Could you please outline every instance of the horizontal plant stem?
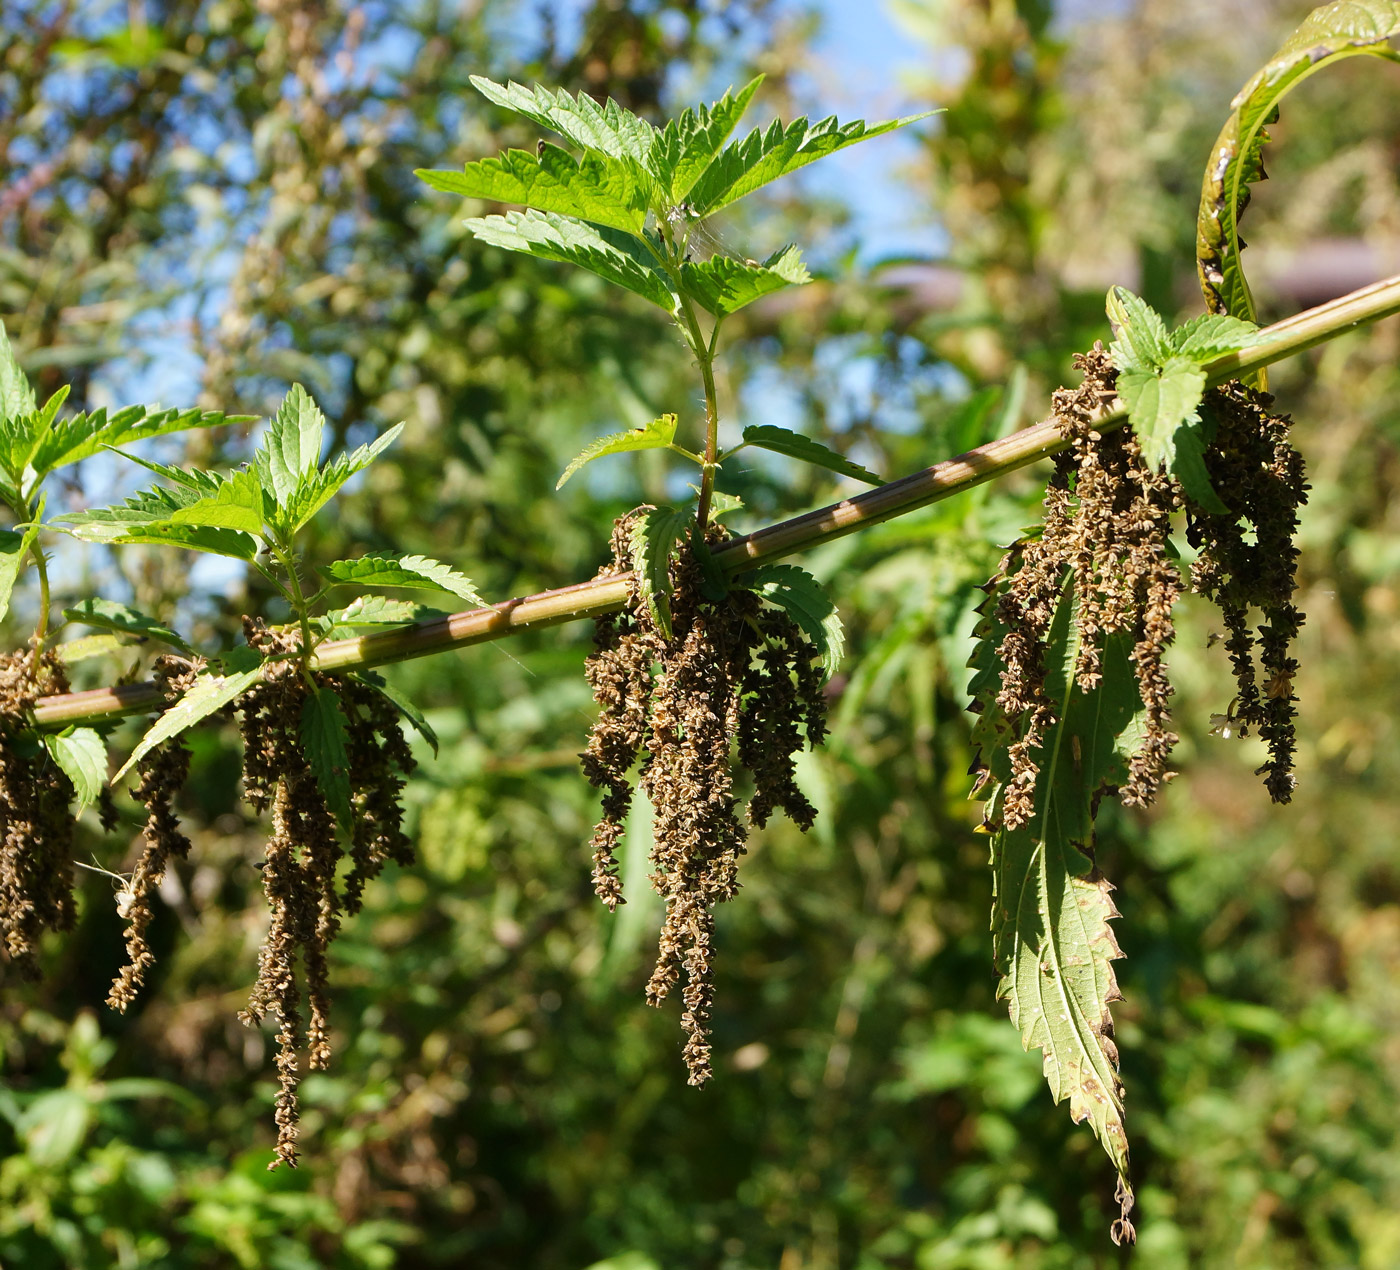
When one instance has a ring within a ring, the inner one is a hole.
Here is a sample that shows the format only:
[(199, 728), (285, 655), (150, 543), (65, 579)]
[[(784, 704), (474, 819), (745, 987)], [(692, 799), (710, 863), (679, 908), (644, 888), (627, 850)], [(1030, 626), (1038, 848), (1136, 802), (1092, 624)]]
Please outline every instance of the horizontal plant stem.
[[(1067, 447), (1052, 420), (1046, 420), (1008, 436), (846, 500), (764, 528), (719, 547), (715, 555), (727, 573), (733, 574), (913, 511), (1021, 468)], [(523, 631), (597, 616), (620, 609), (626, 600), (630, 574), (589, 581), (385, 632), (323, 643), (311, 660), (314, 670), (355, 671), (490, 641)], [(1206, 368), (1211, 386), (1231, 381), (1354, 328), (1400, 312), (1399, 274), (1264, 329), (1259, 343), (1240, 353), (1218, 359)], [(158, 710), (164, 701), (152, 683), (122, 685), (42, 698), (33, 711), (39, 727), (50, 729)], [(1116, 428), (1127, 420), (1120, 410), (1104, 416), (1095, 426), (1102, 432)]]

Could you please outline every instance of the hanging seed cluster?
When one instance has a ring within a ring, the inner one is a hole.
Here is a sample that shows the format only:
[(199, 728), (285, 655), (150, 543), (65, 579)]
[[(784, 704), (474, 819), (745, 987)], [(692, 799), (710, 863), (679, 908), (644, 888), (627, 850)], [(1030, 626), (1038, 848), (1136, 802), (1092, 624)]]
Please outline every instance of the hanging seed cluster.
[(25, 734), (30, 712), (39, 697), (68, 691), (68, 682), (61, 661), (51, 652), (19, 651), (0, 655), (0, 835), (0, 938), (11, 969), (23, 978), (36, 978), (38, 945), (44, 931), (70, 930), (74, 921), (73, 878), (74, 821), (69, 809), (74, 787), (33, 733)]
[[(1269, 747), (1269, 759), (1259, 771), (1274, 802), (1289, 802), (1295, 783), (1293, 772), (1296, 708), (1293, 682), (1298, 666), (1290, 651), (1304, 617), (1293, 601), (1297, 553), (1293, 539), (1308, 489), (1302, 457), (1288, 442), (1288, 420), (1268, 413), (1272, 397), (1234, 386), (1212, 394), (1207, 403), (1216, 424), (1216, 442), (1207, 455), (1207, 469), (1214, 487), (1225, 492), (1235, 515), (1214, 515), (1196, 508), (1187, 509), (1187, 540), (1200, 551), (1192, 566), (1192, 587), (1218, 604), (1227, 633), (1225, 644), (1236, 680), (1238, 694), (1228, 715), (1240, 736), (1255, 727)], [(1262, 614), (1257, 629), (1249, 625), (1252, 608)]]
[(352, 812), (349, 851), (351, 866), (342, 891), (337, 889), (336, 874), (345, 852), (338, 837), (335, 817), (307, 759), (302, 738), (302, 717), (312, 686), (295, 654), (298, 648), (296, 635), (271, 631), (253, 620), (244, 620), (248, 643), (266, 656), (287, 658), (268, 662), (262, 680), (241, 698), (245, 795), (256, 811), (272, 810), (273, 830), (261, 872), (272, 917), (260, 955), (258, 977), (241, 1019), (252, 1026), (271, 1013), (278, 1023), (277, 1162), (296, 1166), (298, 1056), (303, 1030), (301, 977), (310, 1014), (305, 1029), (309, 1070), (325, 1070), (330, 1063), (328, 949), (339, 928), (341, 914), (358, 912), (365, 884), (390, 860), (411, 863), (411, 844), (402, 831), (399, 793), (414, 762), (391, 705), (378, 691), (357, 680), (317, 675), (314, 683), (335, 690), (346, 713), (346, 752)]
[[(660, 1006), (684, 976), (684, 1055), (691, 1085), (703, 1085), (712, 1075), (709, 1021), (713, 1002), (714, 907), (738, 893), (738, 863), (746, 848), (747, 826), (738, 813), (732, 756), (752, 775), (755, 789), (747, 807), (746, 823), (760, 827), (780, 808), (805, 831), (816, 811), (795, 784), (793, 757), (805, 743), (816, 746), (825, 736), (825, 701), (816, 650), (787, 615), (746, 590), (733, 590), (720, 602), (703, 598), (700, 567), (687, 541), (671, 563), (671, 632), (662, 630), (634, 584), (626, 610), (599, 618), (585, 672), (601, 711), (581, 760), (588, 780), (604, 792), (603, 813), (592, 840), (594, 886), (610, 910), (623, 902), (616, 852), (634, 790), (628, 774), (640, 758), (638, 783), (654, 807), (651, 883), (666, 905), (656, 964), (645, 991), (649, 1005)], [(599, 576), (627, 573), (633, 514), (616, 522), (612, 543), (614, 559)], [(708, 541), (716, 544), (728, 535), (712, 526)]]
[[(148, 813), (143, 829), (144, 849), (119, 897), (119, 910), (125, 918), (127, 963), (113, 982), (106, 1004), (123, 1013), (135, 999), (155, 958), (146, 936), (152, 919), (151, 896), (158, 889), (172, 858), (187, 858), (191, 844), (181, 829), (173, 804), (188, 775), (191, 755), (182, 738), (177, 736), (151, 750), (137, 763), (138, 781), (133, 795)], [(194, 682), (204, 662), (166, 655), (156, 658), (152, 674), (168, 705), (174, 703)]]
[[(1085, 377), (1080, 387), (1053, 395), (1055, 420), (1071, 447), (1058, 455), (1046, 496), (1043, 534), (1018, 546), (1019, 564), (997, 602), (997, 618), (1008, 630), (998, 650), (1003, 672), (996, 705), (1016, 726), (1003, 807), (1004, 824), (1013, 830), (1033, 816), (1038, 759), (1046, 732), (1058, 719), (1045, 691), (1047, 635), (1066, 585), (1073, 586), (1080, 640), (1073, 672), (1078, 688), (1090, 692), (1101, 682), (1104, 641), (1110, 635), (1127, 634), (1144, 714), (1143, 734), (1118, 795), (1125, 805), (1149, 806), (1170, 774), (1166, 766), (1178, 736), (1170, 730), (1172, 687), (1162, 660), (1175, 635), (1171, 611), (1188, 583), (1167, 548), (1172, 515), (1185, 510), (1188, 541), (1201, 551), (1190, 572), (1190, 588), (1218, 603), (1229, 633), (1228, 644), (1240, 693), (1230, 715), (1240, 729), (1256, 725), (1270, 744), (1270, 760), (1261, 771), (1272, 798), (1285, 802), (1291, 793), (1295, 710), (1292, 681), (1297, 665), (1288, 653), (1303, 617), (1293, 602), (1297, 511), (1307, 492), (1301, 458), (1287, 440), (1288, 420), (1267, 413), (1268, 398), (1239, 387), (1214, 391), (1205, 400), (1217, 430), (1205, 461), (1212, 485), (1232, 511), (1213, 515), (1187, 499), (1176, 480), (1147, 466), (1130, 427), (1099, 433), (1094, 425), (1114, 405), (1116, 372), (1100, 343), (1074, 361)], [(1257, 636), (1248, 625), (1252, 606), (1264, 614)], [(1256, 681), (1255, 648), (1264, 683)]]

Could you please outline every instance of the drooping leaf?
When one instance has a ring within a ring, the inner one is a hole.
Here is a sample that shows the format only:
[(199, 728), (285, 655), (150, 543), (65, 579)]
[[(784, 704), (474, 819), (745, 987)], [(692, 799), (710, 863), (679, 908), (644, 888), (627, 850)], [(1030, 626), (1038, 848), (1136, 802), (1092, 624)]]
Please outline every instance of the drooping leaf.
[(224, 675), (209, 673), (201, 674), (176, 703), (162, 714), (143, 736), (131, 755), (112, 779), (113, 784), (120, 780), (137, 762), (158, 745), (176, 736), (235, 700), (262, 677), (263, 667), (260, 659), (257, 665)]
[(929, 117), (934, 111), (868, 126), (862, 120), (840, 125), (834, 116), (810, 125), (805, 117), (785, 126), (777, 120), (765, 130), (756, 129), (741, 140), (728, 145), (695, 181), (688, 200), (694, 216), (706, 216), (769, 183), (827, 155)]
[(1253, 321), (1258, 317), (1242, 266), (1239, 222), (1250, 198), (1250, 183), (1264, 178), (1262, 151), (1269, 138), (1265, 126), (1277, 120), (1280, 101), (1303, 80), (1335, 61), (1362, 54), (1400, 61), (1400, 56), (1384, 42), (1400, 34), (1400, 5), (1389, 0), (1344, 0), (1315, 8), (1275, 54), (1250, 79), (1232, 101), (1230, 114), (1213, 147), (1205, 168), (1197, 225), (1197, 256), (1200, 281), (1208, 309)]
[(1161, 367), (1123, 370), (1118, 376), (1117, 391), (1126, 405), (1145, 462), (1155, 470), (1166, 470), (1180, 482), (1187, 495), (1211, 512), (1224, 513), (1226, 509), (1209, 483), (1204, 464), (1205, 438), (1201, 429), (1199, 409), (1206, 385), (1206, 375), (1194, 359), (1172, 355)]
[(670, 589), (670, 559), (676, 544), (684, 534), (691, 517), (690, 511), (667, 508), (653, 508), (640, 515), (633, 525), (630, 544), (630, 554), (640, 593), (650, 612), (653, 620), (666, 638), (671, 638)]
[(983, 709), (974, 736), (991, 785), (987, 819), (991, 830), (994, 883), (993, 942), (999, 989), (1025, 1046), (1042, 1049), (1044, 1074), (1056, 1102), (1068, 1099), (1074, 1122), (1088, 1121), (1119, 1173), (1122, 1217), (1114, 1236), (1131, 1238), (1127, 1214), (1133, 1203), (1121, 1080), (1109, 1006), (1121, 998), (1111, 964), (1121, 953), (1109, 922), (1119, 916), (1094, 858), (1093, 815), (1101, 791), (1127, 777), (1126, 758), (1136, 739), (1143, 710), (1130, 657), (1132, 640), (1124, 634), (1108, 636), (1102, 659), (1102, 679), (1096, 690), (1085, 694), (1073, 680), (1081, 639), (1070, 588), (1066, 585), (1047, 638), (1045, 694), (1057, 717), (1047, 730), (1040, 751), (1032, 817), (1013, 830), (1001, 824), (1002, 795), (1011, 771), (1007, 748), (1017, 735), (994, 702), (1000, 684), (996, 650), (1006, 633), (996, 616), (996, 590), (984, 609), (972, 688)]
[(749, 105), (764, 77), (760, 75), (744, 86), (736, 96), (729, 89), (720, 100), (710, 105), (686, 110), (677, 118), (670, 121), (656, 137), (647, 164), (666, 190), (673, 206), (683, 202), (698, 179), (718, 154)]
[(353, 560), (337, 561), (319, 568), (322, 573), (341, 582), (367, 586), (385, 586), (446, 591), (483, 608), (489, 606), (469, 578), (446, 564), (427, 557), (408, 554), (372, 553)]
[(72, 728), (60, 733), (45, 734), (42, 741), (58, 765), (73, 784), (76, 802), (75, 815), (79, 814), (96, 799), (106, 781), (107, 773), (107, 755), (105, 743), (101, 735), (91, 728)]
[(1109, 289), (1106, 302), (1106, 310), (1116, 338), (1110, 349), (1115, 366), (1121, 371), (1159, 366), (1172, 354), (1173, 346), (1164, 321), (1160, 315), (1139, 297), (1120, 285)]
[(15, 583), (39, 531), (39, 525), (33, 522), (22, 532), (0, 529), (0, 620), (6, 615)]
[(824, 669), (824, 677), (829, 680), (839, 665), (844, 653), (844, 632), (835, 604), (817, 579), (799, 567), (791, 564), (772, 564), (762, 566), (740, 577), (737, 582), (758, 594), (766, 601), (784, 609), (817, 649)]
[(466, 220), (465, 225), (482, 242), (543, 259), (577, 265), (646, 299), (674, 315), (678, 302), (668, 278), (660, 271), (657, 260), (645, 254), (638, 240), (612, 230), (549, 213), (526, 211)]
[(616, 453), (666, 447), (673, 443), (677, 425), (677, 416), (669, 412), (640, 427), (602, 437), (589, 444), (568, 465), (556, 484), (556, 489), (560, 488), (582, 467), (596, 458)]
[(324, 467), (305, 476), (292, 495), (276, 514), (285, 532), (294, 533), (308, 523), (325, 504), (354, 476), (371, 465), (380, 454), (398, 437), (404, 425), (400, 423), (388, 429), (372, 442), (360, 446), (350, 453), (342, 453)]
[(187, 652), (192, 650), (179, 634), (150, 617), (119, 602), (96, 598), (87, 598), (77, 605), (64, 610), (64, 618), (70, 622), (123, 633), (142, 639), (153, 639), (173, 646)]
[(419, 170), (415, 174), (435, 189), (465, 197), (519, 204), (542, 211), (563, 214), (639, 236), (645, 225), (647, 213), (655, 198), (655, 184), (649, 172), (637, 161), (590, 152), (578, 160), (561, 148), (546, 143), (538, 154), (512, 149), (498, 157), (467, 163), (462, 172)]
[(355, 677), (373, 687), (391, 703), (426, 741), (436, 757), (439, 751), (438, 737), (423, 713), (412, 700), (377, 673), (370, 671), (356, 672)]
[(307, 695), (303, 703), (299, 735), (308, 764), (327, 805), (341, 826), (348, 830), (351, 823), (350, 785), (346, 747), (346, 720), (339, 696), (332, 688), (321, 685)]
[(481, 76), (471, 76), (471, 84), (489, 100), (554, 131), (583, 149), (616, 158), (629, 158), (640, 163), (645, 162), (657, 133), (654, 127), (609, 98), (602, 106), (584, 92), (577, 95), (538, 87), (531, 89), (514, 82), (502, 85)]
[(325, 424), (324, 416), (301, 384), (292, 384), (272, 421), (260, 450), (265, 454), (267, 488), (279, 506), (286, 504), (308, 476), (316, 471), (320, 456)]
[(773, 425), (752, 425), (743, 430), (744, 445), (751, 445), (806, 462), (873, 485), (884, 485), (884, 480), (868, 470), (810, 438)]
[[(155, 487), (132, 496), (117, 506), (60, 515), (52, 526), (84, 541), (114, 544), (142, 544), (175, 546), (252, 561), (258, 550), (258, 539), (237, 530), (176, 524), (170, 519), (178, 512), (211, 497), (200, 492), (205, 486), (176, 485), (172, 487)], [(222, 478), (214, 477), (215, 495), (227, 482)]]
[(688, 295), (717, 317), (724, 317), (767, 295), (792, 285), (802, 285), (812, 281), (797, 247), (791, 244), (757, 264), (718, 255), (704, 262), (687, 262), (681, 267), (682, 284)]

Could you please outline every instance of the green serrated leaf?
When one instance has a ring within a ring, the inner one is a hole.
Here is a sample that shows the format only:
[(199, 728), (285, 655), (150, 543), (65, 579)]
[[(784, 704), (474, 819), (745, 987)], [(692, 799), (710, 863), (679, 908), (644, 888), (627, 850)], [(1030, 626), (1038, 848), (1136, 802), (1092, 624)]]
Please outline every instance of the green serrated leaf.
[(729, 89), (719, 101), (709, 106), (687, 109), (677, 118), (670, 121), (655, 139), (648, 160), (648, 166), (667, 191), (672, 206), (683, 202), (696, 182), (718, 154), (749, 105), (764, 77), (758, 76), (743, 87), (736, 96)]
[(716, 317), (724, 317), (769, 294), (793, 285), (801, 285), (812, 281), (797, 246), (791, 245), (777, 251), (759, 265), (718, 255), (704, 262), (687, 262), (681, 267), (682, 285), (687, 295)]
[(633, 524), (630, 543), (630, 554), (640, 593), (651, 614), (652, 619), (665, 638), (669, 639), (672, 633), (669, 601), (670, 589), (670, 559), (676, 544), (684, 534), (691, 519), (690, 511), (667, 508), (654, 508), (640, 515)]
[[(1231, 101), (1231, 113), (1218, 136), (1205, 167), (1197, 224), (1198, 274), (1208, 309), (1252, 321), (1258, 316), (1242, 266), (1239, 222), (1249, 201), (1251, 183), (1264, 178), (1262, 154), (1269, 137), (1264, 127), (1276, 119), (1281, 101), (1296, 86), (1325, 67), (1346, 58), (1365, 54), (1400, 61), (1400, 56), (1385, 43), (1400, 34), (1400, 5), (1389, 0), (1345, 0), (1317, 7)], [(1259, 371), (1250, 381), (1264, 386), (1264, 374)]]
[(388, 429), (372, 442), (358, 447), (352, 452), (338, 456), (323, 468), (305, 477), (292, 496), (280, 510), (279, 516), (286, 530), (294, 533), (308, 523), (325, 504), (354, 476), (371, 465), (385, 449), (396, 440), (405, 425), (399, 423)]
[(327, 615), (328, 629), (333, 631), (399, 626), (451, 616), (447, 612), (412, 602), (367, 594), (358, 598), (343, 609)]
[(342, 827), (348, 831), (352, 821), (350, 785), (346, 747), (346, 720), (338, 694), (327, 686), (318, 686), (304, 699), (299, 732), (302, 745), (308, 764), (327, 805)]
[(1208, 510), (1222, 514), (1226, 509), (1209, 483), (1204, 464), (1205, 441), (1201, 430), (1199, 410), (1206, 386), (1206, 374), (1192, 358), (1171, 356), (1160, 369), (1133, 369), (1119, 373), (1117, 391), (1129, 410), (1129, 417), (1146, 463), (1155, 470), (1166, 470), (1180, 482), (1188, 495)]
[(67, 666), (98, 657), (114, 655), (141, 642), (138, 637), (118, 634), (105, 634), (85, 636), (56, 645), (53, 651)]
[(646, 299), (674, 315), (679, 303), (671, 284), (639, 240), (604, 227), (594, 226), (550, 213), (527, 211), (465, 220), (467, 229), (482, 242), (543, 259), (577, 265)]
[(583, 149), (618, 158), (629, 158), (641, 163), (647, 159), (657, 132), (653, 126), (610, 99), (601, 105), (585, 93), (575, 94), (538, 87), (531, 89), (514, 82), (502, 85), (480, 76), (471, 76), (470, 82), (487, 99), (558, 133)]
[(936, 110), (868, 126), (862, 120), (840, 125), (833, 116), (812, 125), (803, 117), (785, 126), (777, 120), (765, 130), (756, 129), (743, 139), (727, 146), (694, 182), (688, 202), (695, 217), (704, 217), (743, 197), (766, 184), (837, 151), (930, 117)]
[(226, 478), (219, 474), (198, 469), (189, 469), (158, 463), (107, 445), (105, 448), (142, 467), (169, 480), (174, 484), (191, 492), (195, 496), (182, 505), (189, 505), (201, 498), (215, 495), (226, 482)]
[(712, 492), (710, 510), (710, 518), (715, 521), (744, 508), (743, 500), (739, 496), (716, 490)]
[(246, 468), (235, 473), (221, 484), (215, 492), (175, 511), (169, 517), (168, 524), (173, 527), (190, 527), (233, 530), (256, 537), (262, 537), (269, 513), (268, 500), (257, 470)]
[(1143, 300), (1120, 285), (1109, 289), (1106, 301), (1107, 314), (1116, 337), (1110, 348), (1114, 364), (1120, 371), (1139, 370), (1160, 366), (1172, 353), (1172, 344), (1164, 320)]
[(373, 687), (391, 703), (426, 741), (436, 757), (439, 751), (438, 737), (421, 710), (403, 693), (378, 674), (371, 671), (357, 672), (355, 677)]
[(294, 384), (286, 395), (271, 423), (260, 451), (264, 453), (270, 492), (278, 506), (285, 506), (308, 477), (315, 473), (319, 461), (325, 425), (324, 416), (301, 384)]
[(13, 589), (24, 562), (39, 533), (39, 524), (30, 524), (21, 534), (11, 530), (0, 530), (0, 620), (7, 614)]
[(3, 323), (0, 321), (0, 422), (24, 418), (32, 414), (37, 408), (36, 400), (28, 379), (15, 356)]
[[(262, 677), (263, 665), (260, 657), (256, 664), (247, 669), (224, 675), (208, 673), (200, 675), (176, 703), (162, 714), (143, 736), (131, 755), (111, 780), (114, 784), (133, 768), (137, 762), (158, 745), (182, 733), (195, 724), (231, 703)], [(255, 650), (245, 650), (245, 656), (256, 656)]]
[(387, 586), (447, 591), (482, 608), (489, 606), (469, 578), (446, 564), (427, 557), (386, 553), (371, 553), (354, 560), (343, 560), (319, 567), (321, 572), (337, 581), (367, 586)]
[(186, 641), (176, 632), (150, 617), (119, 602), (96, 598), (87, 598), (77, 605), (64, 610), (65, 620), (83, 625), (125, 633), (141, 639), (153, 639), (173, 646), (187, 652), (192, 650)]
[(649, 172), (637, 161), (593, 152), (578, 159), (556, 146), (543, 145), (539, 154), (510, 149), (498, 158), (467, 163), (462, 172), (419, 170), (414, 174), (439, 191), (498, 202), (516, 203), (545, 212), (559, 213), (640, 236), (657, 191)]
[(1229, 354), (1244, 350), (1260, 342), (1257, 325), (1251, 322), (1225, 314), (1206, 314), (1190, 320), (1170, 334), (1173, 351), (1179, 355), (1189, 357), (1203, 365)]
[(91, 728), (76, 728), (60, 733), (43, 735), (43, 742), (58, 765), (73, 784), (76, 802), (75, 815), (79, 814), (96, 799), (105, 783), (108, 763), (105, 743), (101, 735)]
[(835, 604), (817, 579), (799, 567), (791, 564), (773, 564), (763, 566), (740, 577), (737, 582), (761, 596), (764, 600), (784, 609), (817, 649), (823, 666), (824, 678), (829, 680), (838, 667), (844, 654), (844, 632)]
[[(993, 941), (1000, 997), (1006, 1000), (1025, 1047), (1042, 1049), (1044, 1073), (1056, 1103), (1068, 1098), (1073, 1121), (1088, 1121), (1119, 1173), (1125, 1210), (1132, 1202), (1123, 1098), (1109, 1005), (1120, 998), (1111, 962), (1122, 955), (1109, 923), (1117, 915), (1109, 886), (1094, 863), (1093, 813), (1102, 790), (1126, 777), (1127, 744), (1135, 737), (1142, 710), (1131, 660), (1131, 639), (1122, 633), (1106, 637), (1100, 686), (1086, 695), (1073, 681), (1082, 634), (1073, 616), (1073, 596), (1066, 586), (1047, 639), (1045, 698), (1059, 718), (1045, 733), (1034, 796), (1036, 813), (1014, 830), (998, 826), (1001, 783), (1010, 771), (1005, 748), (1015, 735), (1003, 719), (979, 720), (982, 759), (996, 776), (990, 807), (994, 882)], [(976, 661), (984, 693), (997, 669), (984, 654), (995, 647), (997, 622), (989, 617)]]
[(173, 409), (147, 411), (145, 406), (130, 406), (109, 417), (104, 409), (57, 422), (43, 439), (32, 459), (34, 470), (41, 475), (95, 455), (105, 448), (118, 449), (138, 441), (193, 429), (253, 421), (253, 416), (226, 416), (223, 412)]
[(596, 458), (616, 453), (666, 447), (672, 444), (677, 426), (677, 416), (669, 412), (640, 427), (602, 437), (591, 443), (570, 462), (556, 484), (556, 489), (560, 488), (582, 467)]
[(810, 438), (773, 425), (756, 425), (744, 428), (743, 443), (803, 461), (873, 485), (884, 485), (884, 480), (868, 470)]

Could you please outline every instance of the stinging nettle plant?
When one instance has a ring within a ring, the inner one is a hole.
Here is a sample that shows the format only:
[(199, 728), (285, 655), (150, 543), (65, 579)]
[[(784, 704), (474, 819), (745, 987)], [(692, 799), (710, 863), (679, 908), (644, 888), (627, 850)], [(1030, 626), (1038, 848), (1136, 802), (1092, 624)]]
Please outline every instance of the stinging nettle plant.
[[(424, 718), (370, 668), (573, 618), (596, 621), (585, 672), (600, 709), (582, 764), (604, 801), (592, 844), (594, 888), (610, 909), (624, 901), (613, 852), (637, 785), (654, 805), (652, 880), (666, 907), (647, 1001), (660, 1005), (682, 981), (684, 1056), (693, 1085), (709, 1079), (714, 906), (735, 896), (747, 832), (780, 808), (804, 830), (816, 813), (793, 779), (793, 754), (822, 740), (828, 684), (843, 642), (834, 604), (811, 575), (778, 559), (1053, 455), (1043, 526), (1010, 546), (982, 605), (972, 666), (978, 777), (995, 886), (991, 941), (999, 988), (1026, 1046), (1040, 1048), (1051, 1093), (1094, 1130), (1118, 1173), (1115, 1243), (1134, 1240), (1127, 1129), (1110, 1006), (1117, 998), (1113, 890), (1094, 862), (1094, 820), (1104, 797), (1146, 807), (1170, 776), (1172, 690), (1164, 662), (1176, 599), (1191, 589), (1219, 606), (1237, 693), (1215, 723), (1220, 734), (1259, 732), (1270, 752), (1260, 774), (1272, 799), (1286, 803), (1293, 789), (1296, 512), (1308, 492), (1301, 461), (1264, 387), (1266, 365), (1400, 308), (1399, 278), (1261, 330), (1241, 266), (1239, 224), (1281, 98), (1331, 61), (1363, 53), (1394, 59), (1400, 5), (1367, 0), (1318, 8), (1239, 94), (1205, 168), (1197, 252), (1208, 313), (1176, 329), (1122, 287), (1107, 297), (1114, 342), (1077, 358), (1084, 382), (1056, 393), (1046, 422), (890, 483), (807, 437), (763, 424), (743, 427), (738, 445), (722, 449), (714, 368), (725, 319), (762, 297), (809, 280), (795, 245), (757, 261), (700, 251), (704, 220), (757, 189), (828, 154), (919, 120), (774, 124), (730, 141), (761, 81), (657, 128), (609, 101), (473, 78), (482, 95), (562, 139), (422, 176), (435, 190), (525, 209), (469, 218), (466, 227), (484, 244), (588, 270), (666, 311), (695, 360), (705, 401), (697, 439), (685, 436), (679, 411), (590, 443), (561, 473), (559, 487), (596, 457), (665, 448), (698, 470), (692, 503), (636, 509), (613, 525), (610, 559), (591, 582), (490, 607), (450, 564), (403, 553), (308, 563), (296, 537), (327, 502), (392, 443), (402, 425), (327, 461), (321, 410), (294, 385), (246, 465), (228, 474), (182, 469), (130, 453), (135, 441), (231, 421), (218, 414), (143, 409), (59, 417), (66, 389), (40, 407), (0, 333), (0, 494), (16, 523), (0, 533), (0, 616), (26, 566), (37, 576), (38, 614), (32, 639), (0, 662), (0, 927), (10, 968), (33, 974), (40, 936), (72, 926), (73, 820), (92, 802), (112, 827), (106, 737), (122, 714), (160, 712), (111, 782), (134, 770), (146, 818), (143, 849), (117, 895), (129, 953), (108, 1000), (125, 1009), (149, 968), (150, 896), (171, 859), (190, 850), (172, 808), (190, 761), (182, 734), (211, 717), (240, 713), (247, 801), (272, 819), (262, 878), (272, 917), (244, 1021), (273, 1017), (278, 1032), (277, 1162), (295, 1163), (301, 1042), (311, 1069), (329, 1063), (328, 945), (384, 863), (412, 861), (398, 799), (412, 762), (401, 719), (436, 744)], [(52, 623), (45, 533), (110, 547), (173, 547), (227, 556), (260, 576), (287, 608), (283, 625), (244, 618), (245, 642), (219, 658), (200, 653), (168, 623), (112, 600), (88, 596)], [(872, 491), (740, 538), (720, 523), (738, 502), (715, 487), (724, 463), (745, 447), (762, 448), (872, 485)], [(133, 460), (162, 481), (118, 505), (44, 519), (46, 477), (106, 449)], [(155, 646), (151, 681), (69, 693), (72, 664)], [(379, 593), (384, 589), (453, 596), (477, 607), (454, 614)], [(750, 773), (754, 790), (741, 820), (735, 766)], [(68, 624), (102, 633), (55, 643)]]

